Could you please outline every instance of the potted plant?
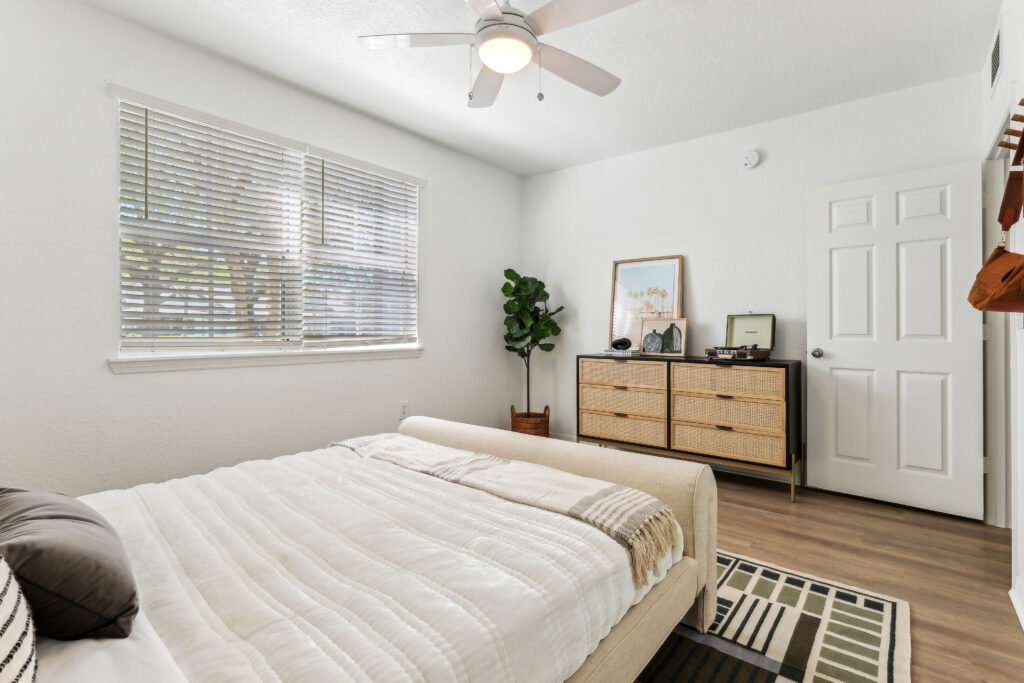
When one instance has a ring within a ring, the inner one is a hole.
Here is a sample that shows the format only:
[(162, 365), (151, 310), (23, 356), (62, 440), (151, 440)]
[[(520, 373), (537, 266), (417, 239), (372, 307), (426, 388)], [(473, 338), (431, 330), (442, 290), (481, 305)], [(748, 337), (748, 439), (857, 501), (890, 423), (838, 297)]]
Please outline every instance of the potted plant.
[(514, 269), (506, 269), (503, 274), (507, 280), (502, 287), (502, 293), (507, 299), (504, 305), (506, 331), (504, 335), (505, 349), (521, 357), (526, 367), (527, 411), (519, 414), (513, 404), (511, 408), (511, 427), (515, 431), (548, 437), (550, 408), (546, 405), (543, 413), (531, 412), (530, 393), (530, 368), (532, 352), (538, 347), (545, 352), (553, 351), (555, 344), (543, 342), (549, 337), (556, 336), (562, 332), (553, 317), (565, 308), (561, 306), (551, 312), (548, 308), (549, 295), (545, 288), (545, 283), (533, 277), (520, 276)]

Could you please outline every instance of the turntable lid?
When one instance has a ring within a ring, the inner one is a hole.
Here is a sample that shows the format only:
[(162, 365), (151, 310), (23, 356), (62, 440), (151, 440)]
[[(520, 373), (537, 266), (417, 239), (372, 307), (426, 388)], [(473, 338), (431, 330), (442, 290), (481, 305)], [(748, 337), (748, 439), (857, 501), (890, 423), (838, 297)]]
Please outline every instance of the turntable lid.
[(747, 314), (745, 315), (728, 315), (727, 320), (727, 329), (726, 346), (751, 346), (755, 344), (760, 348), (770, 350), (774, 348), (775, 334), (775, 314)]

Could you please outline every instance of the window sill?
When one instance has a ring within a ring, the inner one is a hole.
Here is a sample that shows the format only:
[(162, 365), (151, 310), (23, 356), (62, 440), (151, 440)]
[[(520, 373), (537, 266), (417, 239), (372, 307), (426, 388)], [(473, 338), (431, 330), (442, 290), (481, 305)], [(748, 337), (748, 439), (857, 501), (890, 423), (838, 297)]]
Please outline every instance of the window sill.
[(128, 374), (241, 367), (330, 363), (335, 362), (402, 359), (417, 358), (423, 354), (423, 348), (418, 345), (396, 345), (391, 346), (312, 350), (286, 350), (247, 352), (236, 351), (170, 354), (159, 354), (151, 353), (119, 356), (107, 360), (113, 374)]

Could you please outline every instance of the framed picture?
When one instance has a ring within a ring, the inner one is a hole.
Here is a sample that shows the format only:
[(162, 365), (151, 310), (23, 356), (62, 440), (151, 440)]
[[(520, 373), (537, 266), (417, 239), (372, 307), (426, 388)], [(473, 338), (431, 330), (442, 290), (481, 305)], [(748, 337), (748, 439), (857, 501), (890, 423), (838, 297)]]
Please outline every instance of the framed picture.
[(674, 319), (653, 319), (643, 320), (641, 326), (641, 349), (643, 353), (656, 354), (683, 355), (686, 351), (687, 321), (684, 317)]
[(647, 320), (659, 320), (680, 319), (682, 312), (683, 256), (673, 256), (615, 261), (613, 265), (613, 281), (609, 341), (625, 337), (632, 341), (632, 346), (642, 348), (642, 321)]

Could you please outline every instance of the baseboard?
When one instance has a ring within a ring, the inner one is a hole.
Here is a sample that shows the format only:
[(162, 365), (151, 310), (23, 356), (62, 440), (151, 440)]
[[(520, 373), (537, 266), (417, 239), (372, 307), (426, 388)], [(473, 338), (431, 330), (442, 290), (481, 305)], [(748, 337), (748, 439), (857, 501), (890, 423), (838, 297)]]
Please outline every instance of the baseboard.
[(576, 442), (576, 436), (571, 434), (555, 433), (550, 433), (548, 437), (566, 441)]
[(1024, 630), (1024, 580), (1018, 578), (1015, 585), (1009, 592), (1009, 595), (1019, 621)]

